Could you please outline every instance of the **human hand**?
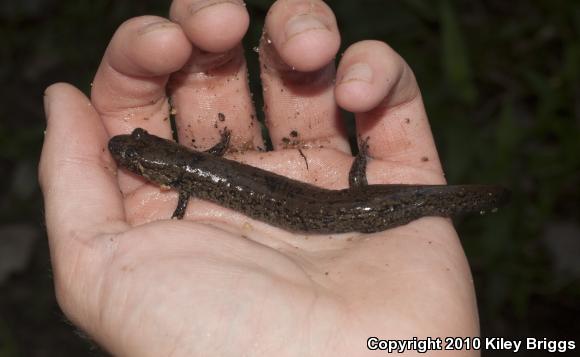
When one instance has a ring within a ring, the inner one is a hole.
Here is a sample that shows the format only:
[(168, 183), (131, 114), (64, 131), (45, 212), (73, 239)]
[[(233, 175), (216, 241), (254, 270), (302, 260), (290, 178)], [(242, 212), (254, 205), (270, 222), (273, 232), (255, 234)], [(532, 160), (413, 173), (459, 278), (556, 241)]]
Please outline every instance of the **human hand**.
[[(180, 143), (202, 150), (216, 143), (224, 126), (233, 131), (232, 146), (241, 150), (230, 157), (300, 180), (333, 189), (345, 188), (352, 157), (337, 107), (356, 112), (357, 135), (369, 138), (369, 183), (444, 183), (444, 179), (417, 84), (407, 64), (387, 45), (372, 40), (354, 44), (342, 56), (336, 74), (332, 60), (338, 51), (339, 33), (331, 10), (321, 1), (277, 0), (268, 14), (260, 54), (267, 126), (275, 151), (265, 153), (249, 150), (263, 145), (246, 79), (246, 69), (240, 41), (248, 26), (246, 9), (229, 1), (200, 9), (188, 8), (190, 2), (175, 0), (171, 7), (172, 22), (152, 16), (131, 19), (120, 27), (110, 43), (95, 78), (90, 101), (70, 85), (58, 84), (47, 89), (45, 100), (48, 124), (40, 169), (57, 297), (65, 314), (112, 354), (125, 356), (264, 355), (292, 356), (365, 355), (368, 336), (393, 339), (478, 335), (477, 311), (469, 268), (454, 229), (447, 218), (426, 217), (404, 226), (374, 234), (304, 235), (278, 229), (207, 202), (192, 200), (184, 221), (169, 220), (177, 201), (177, 192), (164, 191), (116, 167), (106, 148), (109, 137), (142, 127), (159, 136), (170, 138), (168, 92), (173, 99)], [(296, 148), (288, 148), (288, 139), (299, 142), (308, 161), (308, 170)]]

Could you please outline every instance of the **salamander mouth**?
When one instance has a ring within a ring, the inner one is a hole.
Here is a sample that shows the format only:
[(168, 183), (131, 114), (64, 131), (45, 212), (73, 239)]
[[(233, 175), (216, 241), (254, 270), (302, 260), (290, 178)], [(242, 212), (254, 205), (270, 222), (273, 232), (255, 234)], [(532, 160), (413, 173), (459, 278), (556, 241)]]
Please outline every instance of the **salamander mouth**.
[(138, 167), (140, 160), (140, 154), (138, 148), (136, 144), (130, 135), (120, 135), (112, 137), (109, 141), (108, 148), (111, 154), (118, 165), (126, 168), (131, 171), (135, 171)]
[(120, 136), (115, 136), (110, 139), (108, 143), (108, 148), (113, 157), (117, 162), (125, 157), (125, 148), (127, 147), (126, 140), (126, 135), (118, 135)]

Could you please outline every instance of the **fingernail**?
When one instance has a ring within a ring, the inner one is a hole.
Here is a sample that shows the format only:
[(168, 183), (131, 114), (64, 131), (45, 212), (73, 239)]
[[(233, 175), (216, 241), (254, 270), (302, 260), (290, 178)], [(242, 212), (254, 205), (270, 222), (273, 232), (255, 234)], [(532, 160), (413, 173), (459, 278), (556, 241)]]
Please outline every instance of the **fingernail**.
[(157, 21), (154, 21), (145, 25), (144, 27), (139, 30), (139, 34), (146, 34), (157, 30), (162, 28), (177, 27), (178, 27), (176, 24), (171, 22), (167, 20), (161, 20)]
[(51, 97), (49, 93), (50, 91), (50, 87), (49, 87), (45, 89), (43, 97), (43, 104), (45, 116), (45, 117), (47, 120), (50, 115), (50, 110), (51, 104), (50, 106), (51, 101)]
[(345, 74), (341, 77), (340, 81), (341, 85), (343, 83), (354, 81), (358, 81), (370, 83), (372, 80), (373, 72), (370, 66), (366, 63), (361, 62), (352, 65), (347, 69)]
[(287, 40), (294, 36), (304, 32), (316, 29), (327, 29), (327, 27), (319, 20), (315, 17), (309, 14), (303, 14), (295, 16), (287, 22), (285, 27), (286, 39)]
[(189, 8), (190, 13), (192, 14), (196, 13), (201, 10), (211, 6), (224, 3), (228, 3), (245, 7), (245, 5), (244, 1), (240, 0), (203, 0), (199, 1), (193, 1)]

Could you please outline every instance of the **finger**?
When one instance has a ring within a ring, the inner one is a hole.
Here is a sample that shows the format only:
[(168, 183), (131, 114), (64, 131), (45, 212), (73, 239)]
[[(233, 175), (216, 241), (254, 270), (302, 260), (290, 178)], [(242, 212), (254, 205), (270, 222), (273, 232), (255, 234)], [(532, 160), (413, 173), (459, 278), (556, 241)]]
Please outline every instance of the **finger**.
[(200, 150), (205, 150), (219, 141), (221, 131), (226, 127), (232, 134), (230, 147), (244, 149), (261, 148), (263, 144), (260, 127), (256, 117), (248, 84), (246, 64), (241, 44), (241, 40), (247, 30), (249, 19), (246, 9), (241, 1), (225, 1), (209, 0), (203, 1), (175, 0), (171, 8), (171, 18), (180, 24), (189, 39), (194, 45), (194, 50), (186, 66), (173, 76), (169, 85), (175, 114), (179, 141), (184, 145)]
[(115, 174), (115, 165), (106, 149), (108, 136), (97, 113), (85, 96), (75, 88), (67, 84), (55, 84), (45, 91), (45, 109), (47, 120), (47, 127), (39, 167), (39, 180), (45, 200), (46, 223), (52, 249), (56, 249), (59, 254), (65, 246), (70, 256), (75, 256), (74, 244), (80, 242), (71, 240), (103, 233), (113, 233), (126, 229), (125, 217), (122, 199)]
[(249, 16), (243, 0), (173, 0), (170, 10), (170, 18), (181, 26), (186, 35), (195, 46), (206, 52), (219, 53), (226, 52), (239, 44), (248, 29), (249, 21)]
[(335, 91), (338, 104), (346, 110), (356, 113), (357, 134), (362, 138), (369, 137), (369, 153), (372, 157), (421, 168), (441, 173), (441, 167), (434, 141), (418, 86), (412, 71), (403, 59), (385, 43), (377, 41), (363, 41), (350, 46), (341, 59), (337, 73), (337, 83)]
[(226, 53), (218, 54), (202, 53), (195, 49), (189, 63), (171, 78), (170, 88), (172, 103), (174, 108), (179, 141), (182, 144), (198, 150), (205, 150), (218, 142), (222, 132), (226, 127), (232, 134), (229, 147), (244, 150), (264, 147), (260, 126), (256, 116), (249, 89), (246, 64), (240, 44)]
[[(171, 129), (169, 121), (169, 106), (166, 94), (166, 84), (171, 73), (176, 71), (184, 65), (191, 53), (191, 45), (178, 25), (160, 17), (144, 16), (129, 20), (120, 26), (114, 35), (107, 49), (93, 82), (91, 99), (100, 115), (108, 132), (112, 135), (130, 132), (139, 126), (156, 135), (171, 139)], [(118, 183), (125, 194), (144, 184), (142, 179), (121, 170)]]
[(323, 1), (313, 0), (278, 0), (273, 4), (268, 13), (265, 22), (266, 31), (282, 62), (300, 72), (309, 72), (318, 70), (334, 59), (340, 45), (340, 35), (337, 28), (336, 19), (332, 11)]
[(260, 45), (261, 74), (263, 85), (266, 121), (274, 148), (282, 148), (290, 146), (322, 146), (337, 149), (344, 152), (351, 152), (334, 97), (333, 88), (335, 70), (333, 61), (340, 44), (340, 37), (333, 12), (324, 2), (317, 0), (279, 0), (271, 8), (266, 18), (265, 32)]
[(91, 96), (91, 100), (102, 118), (105, 126), (111, 135), (128, 132), (137, 127), (142, 127), (157, 135), (170, 138), (171, 134), (168, 118), (169, 108), (165, 92), (165, 86), (170, 74), (183, 66), (191, 52), (191, 45), (179, 26), (163, 18), (152, 16), (144, 16), (131, 19), (122, 24), (114, 35), (106, 51), (93, 82)]

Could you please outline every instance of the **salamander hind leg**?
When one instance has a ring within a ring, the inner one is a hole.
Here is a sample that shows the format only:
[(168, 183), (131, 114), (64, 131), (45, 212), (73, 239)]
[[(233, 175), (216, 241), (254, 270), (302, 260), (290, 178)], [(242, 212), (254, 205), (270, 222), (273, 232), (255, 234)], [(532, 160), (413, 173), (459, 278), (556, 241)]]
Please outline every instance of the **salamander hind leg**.
[(221, 136), (221, 138), (219, 142), (209, 149), (205, 151), (205, 152), (215, 156), (222, 156), (224, 155), (228, 148), (231, 136), (231, 131), (226, 127), (220, 132)]
[(179, 197), (177, 206), (171, 217), (172, 219), (176, 218), (179, 219), (183, 219), (183, 218), (185, 214), (190, 194), (184, 191), (180, 191), (179, 193)]
[(351, 189), (355, 188), (359, 188), (368, 185), (366, 173), (366, 169), (368, 157), (368, 143), (369, 137), (367, 137), (361, 144), (357, 155), (354, 160), (349, 173), (349, 186)]

